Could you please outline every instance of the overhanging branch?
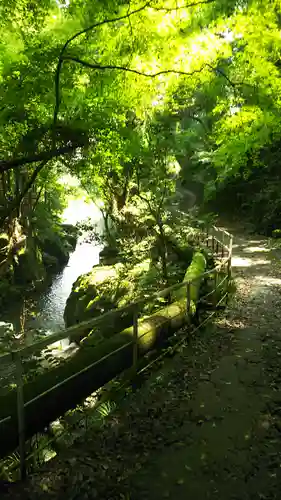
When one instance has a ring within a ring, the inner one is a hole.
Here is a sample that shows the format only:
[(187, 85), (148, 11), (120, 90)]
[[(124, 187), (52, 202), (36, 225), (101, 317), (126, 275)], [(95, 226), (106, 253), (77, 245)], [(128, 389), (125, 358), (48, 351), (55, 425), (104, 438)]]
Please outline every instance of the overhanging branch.
[(0, 161), (0, 172), (7, 171), (26, 164), (35, 163), (40, 161), (44, 161), (44, 162), (48, 161), (53, 158), (58, 157), (65, 154), (72, 152), (80, 146), (74, 145), (70, 145), (68, 146), (64, 146), (55, 150), (46, 151), (39, 153), (26, 157), (14, 158), (7, 160)]
[(95, 23), (80, 31), (76, 33), (71, 37), (67, 40), (61, 49), (55, 75), (55, 104), (53, 122), (53, 127), (55, 131), (59, 111), (60, 103), (60, 75), (64, 58), (64, 54), (69, 45), (77, 38), (103, 25), (115, 23), (121, 20), (128, 19), (132, 16), (139, 13), (149, 7), (155, 10), (163, 10), (167, 12), (177, 10), (182, 8), (186, 8), (198, 6), (198, 5), (211, 3), (217, 0), (203, 0), (199, 2), (193, 2), (182, 7), (168, 8), (167, 9), (159, 7), (153, 6), (153, 1), (149, 0), (140, 7), (134, 10), (130, 11), (130, 4), (127, 13), (123, 15), (118, 17), (107, 19), (107, 18), (99, 22)]
[(172, 69), (162, 70), (155, 73), (147, 73), (139, 71), (135, 69), (117, 65), (109, 65), (93, 64), (89, 62), (80, 59), (76, 57), (68, 56), (64, 56), (63, 60), (66, 61), (66, 60), (75, 62), (89, 68), (99, 70), (118, 70), (135, 74), (149, 78), (154, 78), (161, 75), (166, 74), (175, 74), (187, 76), (191, 76), (197, 73), (201, 72), (207, 67), (208, 67), (215, 71), (215, 68), (208, 64), (204, 64), (201, 68), (188, 72), (180, 70)]
[[(130, 3), (126, 14), (121, 16), (109, 19), (105, 19), (99, 22), (95, 23), (76, 33), (66, 41), (61, 49), (55, 75), (55, 103), (53, 121), (53, 145), (55, 145), (55, 132), (59, 110), (60, 104), (60, 77), (63, 61), (71, 58), (63, 56), (70, 43), (80, 36), (85, 34), (103, 25), (115, 23), (121, 20), (128, 19), (130, 23), (130, 17), (139, 13), (149, 7), (155, 10), (161, 10), (167, 12), (187, 8), (195, 7), (199, 5), (209, 4), (214, 2), (217, 0), (202, 0), (198, 2), (193, 2), (186, 4), (183, 6), (178, 6), (171, 8), (158, 7), (153, 5), (153, 0), (149, 0), (140, 7), (134, 10), (130, 11)], [(189, 75), (190, 74), (189, 73), (171, 70), (168, 70), (151, 75), (143, 73), (127, 68), (115, 66), (102, 66), (96, 65), (95, 69), (120, 69), (144, 76), (155, 77), (161, 74), (169, 73), (173, 73)], [(72, 60), (89, 67), (94, 68), (94, 64), (90, 66), (90, 64), (77, 58), (72, 58)], [(228, 77), (224, 75), (231, 85), (234, 85)], [(195, 70), (191, 75), (202, 70)], [(207, 63), (206, 66), (211, 67)]]
[(244, 84), (240, 82), (233, 82), (223, 71), (216, 67), (215, 67), (208, 63), (203, 64), (201, 68), (188, 72), (180, 70), (172, 69), (162, 70), (155, 73), (147, 73), (139, 71), (135, 69), (117, 65), (109, 65), (93, 64), (89, 62), (80, 59), (76, 57), (68, 56), (64, 56), (63, 60), (67, 61), (66, 60), (75, 62), (89, 68), (99, 70), (119, 70), (135, 74), (149, 78), (154, 78), (161, 75), (168, 74), (176, 74), (186, 76), (192, 76), (197, 73), (201, 73), (206, 68), (223, 76), (226, 80), (233, 88)]
[(90, 31), (103, 25), (108, 24), (114, 23), (124, 19), (130, 18), (130, 16), (134, 15), (144, 10), (151, 5), (152, 1), (153, 0), (149, 0), (142, 6), (135, 10), (129, 11), (124, 15), (117, 17), (109, 19), (105, 19), (99, 22), (95, 23), (80, 31), (76, 33), (66, 41), (61, 50), (59, 56), (55, 77), (55, 103), (53, 124), (55, 130), (59, 110), (60, 102), (60, 75), (65, 52), (70, 43), (80, 36)]

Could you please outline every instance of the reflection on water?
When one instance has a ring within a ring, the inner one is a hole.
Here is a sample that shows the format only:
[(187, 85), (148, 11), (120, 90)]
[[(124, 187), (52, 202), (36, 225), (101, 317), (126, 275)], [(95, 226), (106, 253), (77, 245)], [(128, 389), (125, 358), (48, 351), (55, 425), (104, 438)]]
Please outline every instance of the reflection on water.
[(76, 249), (71, 255), (67, 266), (54, 279), (51, 286), (41, 296), (38, 301), (36, 308), (36, 315), (33, 320), (31, 317), (27, 322), (26, 328), (41, 328), (47, 331), (55, 331), (64, 328), (64, 323), (63, 316), (65, 305), (73, 284), (80, 275), (89, 272), (93, 266), (99, 263), (99, 253), (101, 249), (99, 246), (81, 241), (77, 245)]

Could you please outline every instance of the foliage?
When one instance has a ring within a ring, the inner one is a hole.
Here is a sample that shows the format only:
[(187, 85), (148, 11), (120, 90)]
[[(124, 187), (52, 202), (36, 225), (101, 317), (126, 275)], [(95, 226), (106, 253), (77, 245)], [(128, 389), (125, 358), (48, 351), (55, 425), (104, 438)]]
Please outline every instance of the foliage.
[[(243, 169), (250, 173), (254, 166), (261, 166), (260, 151), (278, 141), (280, 133), (280, 104), (278, 98), (280, 91), (279, 59), (280, 49), (280, 6), (278, 2), (251, 0), (196, 2), (190, 4), (182, 1), (158, 0), (147, 2), (96, 2), (73, 0), (64, 4), (49, 0), (30, 6), (25, 0), (16, 0), (11, 5), (4, 2), (1, 8), (2, 47), (0, 65), (1, 90), (0, 145), (3, 160), (0, 167), (14, 172), (13, 176), (3, 172), (6, 196), (18, 196), (18, 184), (29, 177), (37, 193), (48, 177), (57, 178), (57, 170), (65, 166), (78, 177), (91, 196), (102, 201), (105, 216), (116, 216), (129, 200), (137, 169), (141, 166), (144, 181), (141, 190), (155, 192), (155, 186), (167, 181), (167, 171), (157, 169), (171, 155), (177, 158), (181, 167), (180, 177), (188, 184), (195, 180), (205, 184), (205, 195), (210, 198), (222, 183), (226, 183)], [(36, 159), (41, 158), (45, 162), (40, 168)], [(151, 168), (146, 167), (151, 158)]]
[(280, 182), (279, 163), (279, 141), (269, 146), (262, 148), (254, 159), (249, 157), (246, 164), (235, 177), (229, 178), (219, 186), (216, 197), (215, 209), (234, 214), (238, 217), (243, 217), (249, 219), (254, 229), (269, 235), (277, 229), (281, 227), (281, 220), (280, 216), (281, 210)]
[[(196, 235), (203, 218), (192, 206), (202, 200), (213, 201), (212, 209), (246, 214), (260, 230), (278, 235), (281, 224), (281, 208), (279, 159), (281, 126), (280, 97), (281, 6), (279, 0), (217, 0), (189, 2), (185, 0), (121, 0), (86, 0), (54, 1), (3, 0), (0, 7), (1, 38), (0, 43), (0, 204), (1, 240), (10, 260), (1, 277), (1, 295), (15, 287), (11, 270), (20, 262), (26, 269), (41, 261), (54, 247), (62, 259), (68, 257), (67, 245), (61, 242), (62, 235), (60, 214), (70, 191), (58, 181), (66, 171), (79, 178), (81, 185), (100, 206), (104, 220), (105, 234), (93, 236), (109, 246), (112, 260), (119, 259), (118, 276), (98, 286), (95, 292), (97, 297), (106, 296), (106, 307), (112, 307), (177, 282), (193, 253), (187, 242), (196, 247)], [(21, 236), (27, 240), (20, 253), (15, 250)], [(120, 293), (120, 282), (127, 283), (126, 293)], [(142, 262), (146, 263), (140, 273), (135, 272)]]
[(66, 1), (45, 0), (38, 4), (24, 0), (1, 3), (0, 104), (0, 219), (5, 233), (11, 236), (14, 219), (18, 219), (34, 255), (39, 257), (36, 246), (45, 240), (56, 242), (59, 236), (60, 212), (66, 201), (66, 188), (57, 182), (66, 171), (78, 177), (81, 185), (100, 206), (104, 219), (106, 241), (118, 254), (118, 259), (133, 267), (142, 259), (149, 259), (162, 287), (174, 280), (170, 258), (177, 248), (178, 255), (199, 213), (190, 214), (192, 193), (196, 192), (196, 202), (214, 198), (220, 190), (225, 194), (222, 210), (232, 197), (235, 206), (241, 205), (264, 230), (279, 227), (280, 197), (278, 163), (280, 127), (280, 5), (278, 1), (242, 0), (216, 0), (192, 2), (181, 0), (121, 1)]

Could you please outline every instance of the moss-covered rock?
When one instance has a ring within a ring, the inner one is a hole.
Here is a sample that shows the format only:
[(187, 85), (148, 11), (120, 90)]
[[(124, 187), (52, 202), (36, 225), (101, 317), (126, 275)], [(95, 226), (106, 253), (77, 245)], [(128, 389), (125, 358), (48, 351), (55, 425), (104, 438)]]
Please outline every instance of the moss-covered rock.
[[(149, 295), (161, 288), (161, 273), (148, 259), (130, 268), (120, 263), (109, 266), (94, 266), (91, 272), (85, 275), (80, 276), (74, 284), (70, 295), (67, 301), (64, 316), (65, 323), (67, 327), (87, 320), (93, 317), (97, 317), (111, 310), (120, 308), (142, 297), (146, 294)], [(107, 323), (106, 331), (104, 329), (95, 328), (92, 332), (91, 339), (91, 343), (96, 343), (110, 336), (114, 332), (132, 324), (132, 311), (126, 311), (126, 313), (121, 312), (119, 317), (112, 321)], [(181, 263), (178, 267), (173, 264), (173, 270), (171, 267), (171, 285), (183, 278), (187, 268), (192, 260), (193, 249), (188, 248), (183, 250), (179, 257), (186, 258), (185, 264)], [(143, 313), (148, 314), (157, 308), (157, 304), (152, 301), (151, 305), (146, 305)], [(91, 330), (83, 331), (78, 341), (80, 341), (91, 332)], [(204, 263), (206, 261), (200, 252), (200, 257)], [(178, 276), (173, 276), (174, 272)]]
[[(150, 264), (149, 259), (129, 269), (121, 263), (109, 266), (94, 266), (92, 270), (88, 273), (79, 277), (72, 287), (72, 291), (67, 301), (64, 316), (65, 323), (67, 327), (93, 317), (96, 317), (110, 310), (120, 308), (135, 300), (139, 295), (139, 290), (140, 286), (145, 286), (145, 277), (149, 271)], [(122, 329), (130, 324), (132, 316), (127, 313), (119, 318), (119, 323)], [(108, 335), (115, 329), (116, 325), (112, 324), (107, 324), (107, 331)], [(81, 338), (85, 337), (90, 331), (86, 331), (81, 334)], [(95, 336), (98, 337), (99, 331), (95, 328)]]
[(117, 268), (113, 266), (95, 266), (89, 273), (80, 276), (73, 285), (71, 293), (67, 300), (64, 315), (65, 323), (67, 327), (101, 313), (104, 309), (109, 311), (113, 306), (113, 293), (111, 300), (108, 294), (101, 297), (101, 291), (99, 285), (105, 289), (107, 284), (109, 289), (109, 280), (117, 278)]
[[(58, 268), (66, 264), (68, 261), (70, 253), (74, 250), (77, 242), (78, 234), (78, 230), (75, 226), (64, 224), (60, 226), (55, 226), (46, 230), (47, 231), (42, 231), (36, 235), (36, 243), (43, 253), (49, 256), (57, 259), (58, 264), (57, 266)], [(47, 256), (47, 267), (49, 267), (50, 262)]]
[(60, 265), (64, 265), (68, 262), (70, 250), (71, 250), (70, 246), (66, 244), (62, 240), (58, 234), (50, 238), (48, 237), (45, 238), (44, 241), (40, 246), (43, 251), (48, 254), (54, 257), (56, 257)]
[(53, 271), (57, 270), (68, 262), (69, 256), (72, 251), (74, 251), (77, 243), (78, 235), (78, 230), (75, 226), (68, 224), (64, 224), (60, 227), (60, 231), (54, 231), (54, 233), (43, 239), (40, 245), (43, 251), (43, 262), (47, 270)]

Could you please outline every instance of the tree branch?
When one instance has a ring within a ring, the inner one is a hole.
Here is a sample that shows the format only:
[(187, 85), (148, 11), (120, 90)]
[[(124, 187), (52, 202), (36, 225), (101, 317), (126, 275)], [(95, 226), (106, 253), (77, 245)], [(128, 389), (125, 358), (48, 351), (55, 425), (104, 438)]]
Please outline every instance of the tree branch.
[(214, 72), (217, 68), (213, 68), (210, 64), (207, 63), (197, 70), (193, 70), (192, 72), (187, 72), (179, 70), (172, 69), (162, 70), (158, 72), (154, 73), (146, 73), (130, 68), (124, 66), (114, 65), (107, 65), (93, 64), (75, 57), (70, 56), (66, 56), (62, 59), (75, 62), (89, 68), (99, 70), (119, 70), (131, 73), (150, 78), (154, 78), (161, 75), (166, 74), (177, 74), (187, 76), (191, 76), (197, 73), (201, 72), (207, 67), (211, 68)]
[(217, 0), (202, 0), (202, 1), (190, 3), (182, 6), (177, 6), (173, 8), (157, 7), (151, 6), (154, 10), (161, 11), (170, 12), (182, 9), (186, 9), (191, 7), (195, 7), (201, 5), (213, 3)]
[(141, 195), (140, 187), (140, 183), (139, 170), (140, 169), (136, 168), (135, 173), (136, 173), (137, 183), (137, 196), (148, 205), (150, 212), (153, 217), (155, 217), (155, 214), (153, 210), (149, 198), (148, 200), (145, 196)]
[(150, 212), (153, 217), (156, 218), (155, 212), (154, 211), (152, 207), (149, 199), (148, 199), (144, 196), (139, 193), (141, 192), (138, 192), (137, 196), (148, 205), (149, 209)]
[[(173, 8), (156, 7), (152, 5), (153, 0), (149, 0), (143, 5), (137, 9), (130, 11), (130, 3), (126, 14), (115, 18), (105, 19), (99, 22), (95, 23), (76, 33), (66, 41), (61, 49), (55, 75), (55, 103), (53, 119), (53, 146), (55, 146), (55, 132), (59, 110), (60, 104), (60, 76), (63, 63), (64, 60), (72, 60), (91, 68), (96, 69), (120, 69), (138, 74), (143, 76), (154, 77), (166, 73), (173, 73), (191, 75), (202, 70), (196, 70), (191, 73), (169, 70), (151, 75), (145, 74), (125, 67), (111, 66), (91, 65), (77, 58), (64, 57), (64, 54), (70, 43), (80, 36), (86, 33), (105, 24), (109, 24), (117, 22), (124, 19), (128, 19), (130, 23), (130, 17), (144, 10), (149, 7), (155, 10), (164, 11), (166, 12), (173, 11), (185, 8), (195, 7), (199, 5), (214, 3), (217, 0), (202, 0), (198, 2), (193, 2), (180, 7), (177, 6)], [(220, 70), (218, 70), (229, 82), (232, 86), (236, 85)], [(211, 66), (207, 64), (205, 65), (211, 67)]]
[(68, 39), (63, 46), (60, 52), (55, 77), (55, 104), (53, 122), (53, 127), (55, 130), (56, 126), (60, 104), (60, 75), (64, 57), (63, 58), (64, 54), (70, 43), (80, 36), (94, 29), (106, 24), (114, 23), (127, 18), (140, 12), (146, 9), (151, 4), (152, 0), (149, 0), (141, 7), (130, 12), (129, 11), (124, 15), (114, 18), (109, 19), (105, 19), (99, 22), (93, 24), (82, 30), (81, 30)]
[(70, 145), (68, 146), (64, 146), (55, 150), (46, 151), (39, 153), (26, 157), (15, 158), (8, 160), (4, 160), (0, 161), (0, 172), (2, 172), (10, 170), (23, 165), (37, 162), (42, 161), (48, 161), (53, 158), (72, 152), (80, 146), (76, 145)]
[(225, 78), (232, 87), (235, 88), (236, 86), (243, 85), (243, 83), (236, 83), (231, 81), (223, 71), (218, 68), (215, 68), (215, 71)]
[(66, 60), (75, 62), (89, 68), (99, 70), (119, 70), (131, 73), (150, 78), (154, 78), (161, 75), (166, 74), (176, 74), (186, 76), (192, 76), (197, 73), (201, 73), (205, 68), (209, 68), (210, 70), (219, 74), (224, 77), (229, 84), (234, 88), (238, 86), (248, 85), (242, 82), (234, 82), (219, 68), (215, 67), (208, 63), (205, 63), (201, 68), (188, 72), (180, 70), (172, 69), (162, 70), (158, 72), (154, 73), (146, 73), (130, 68), (124, 66), (114, 65), (109, 65), (93, 64), (75, 57), (69, 56), (64, 56), (63, 60)]

